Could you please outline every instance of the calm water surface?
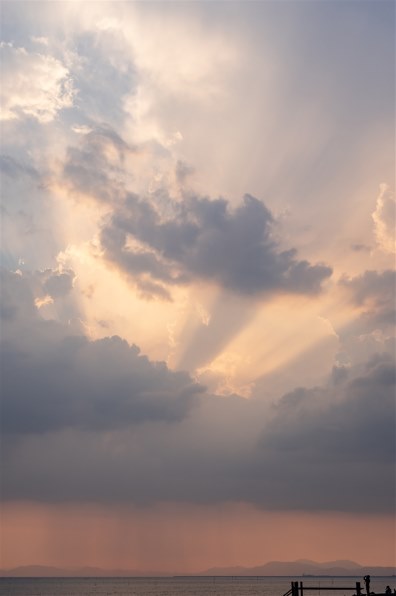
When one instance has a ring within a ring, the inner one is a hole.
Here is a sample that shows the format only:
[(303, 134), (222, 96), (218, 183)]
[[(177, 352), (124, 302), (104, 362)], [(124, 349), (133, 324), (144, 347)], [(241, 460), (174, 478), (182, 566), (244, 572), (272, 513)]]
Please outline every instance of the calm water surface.
[[(100, 596), (282, 596), (290, 587), (291, 580), (303, 579), (304, 586), (355, 586), (355, 581), (360, 581), (364, 586), (362, 578), (278, 578), (263, 577), (253, 578), (220, 577), (212, 578), (189, 578), (0, 578), (0, 594), (6, 596), (83, 596), (87, 595)], [(392, 590), (396, 585), (396, 578), (372, 578), (372, 588), (375, 593), (383, 592), (386, 585), (391, 585)], [(353, 591), (308, 591), (305, 596), (352, 596)]]

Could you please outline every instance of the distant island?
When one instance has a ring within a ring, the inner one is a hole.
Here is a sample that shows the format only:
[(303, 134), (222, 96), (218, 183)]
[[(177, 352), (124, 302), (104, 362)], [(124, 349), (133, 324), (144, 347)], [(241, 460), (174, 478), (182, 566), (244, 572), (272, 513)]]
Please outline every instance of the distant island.
[(21, 566), (10, 569), (0, 569), (0, 577), (143, 577), (175, 576), (179, 575), (188, 576), (279, 576), (296, 577), (329, 576), (360, 577), (367, 574), (379, 577), (396, 576), (396, 567), (382, 566), (366, 566), (347, 560), (339, 560), (321, 563), (310, 560), (301, 559), (293, 562), (272, 561), (259, 566), (251, 567), (236, 566), (230, 567), (215, 567), (196, 573), (168, 573), (153, 571), (142, 571), (131, 569), (105, 569), (94, 567), (64, 568), (38, 565)]
[(320, 563), (311, 560), (303, 559), (296, 560), (298, 561), (288, 562), (272, 561), (260, 566), (250, 567), (217, 567), (206, 570), (202, 575), (239, 575), (243, 576), (247, 575), (260, 576), (295, 576), (299, 577), (314, 576), (340, 576), (351, 577), (369, 574), (373, 576), (393, 576), (396, 572), (396, 568), (388, 566), (365, 566), (349, 560), (339, 560)]

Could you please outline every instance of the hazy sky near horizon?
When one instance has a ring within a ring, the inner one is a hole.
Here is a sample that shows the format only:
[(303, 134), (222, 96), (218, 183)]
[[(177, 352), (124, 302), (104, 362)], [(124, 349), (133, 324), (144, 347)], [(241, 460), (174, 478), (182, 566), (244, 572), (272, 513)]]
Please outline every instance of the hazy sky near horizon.
[(3, 2), (1, 30), (2, 224), (1, 259), (2, 467), (2, 567), (30, 564), (122, 566), (144, 570), (193, 571), (216, 565), (256, 565), (271, 559), (351, 559), (370, 564), (395, 565), (395, 227), (394, 2), (388, 1), (284, 1), (244, 2)]

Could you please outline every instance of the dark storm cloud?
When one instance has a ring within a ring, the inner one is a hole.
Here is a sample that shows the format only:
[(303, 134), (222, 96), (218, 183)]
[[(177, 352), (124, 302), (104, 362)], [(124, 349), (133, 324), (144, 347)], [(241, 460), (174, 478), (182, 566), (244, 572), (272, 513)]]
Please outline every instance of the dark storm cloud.
[(298, 260), (295, 249), (282, 251), (273, 238), (274, 220), (270, 212), (261, 201), (249, 195), (245, 195), (241, 206), (232, 211), (226, 200), (193, 197), (173, 206), (173, 218), (162, 220), (153, 205), (137, 196), (129, 194), (122, 210), (116, 211), (102, 230), (101, 241), (107, 258), (133, 277), (136, 273), (136, 258), (141, 263), (144, 252), (130, 248), (129, 239), (135, 239), (153, 255), (149, 259), (146, 252), (146, 267), (144, 271), (155, 281), (178, 283), (186, 283), (190, 276), (213, 281), (226, 288), (244, 295), (255, 295), (267, 292), (292, 292), (310, 294), (318, 292), (323, 281), (330, 276), (332, 271), (328, 266), (320, 264), (313, 265), (305, 260)]
[(3, 499), (36, 499), (44, 501), (98, 501), (147, 503), (166, 500), (202, 503), (245, 501), (270, 509), (281, 509), (392, 512), (394, 508), (395, 452), (395, 376), (393, 359), (387, 354), (378, 354), (362, 365), (332, 376), (324, 387), (295, 389), (270, 406), (264, 399), (245, 400), (237, 396), (219, 397), (209, 395), (185, 373), (171, 372), (164, 363), (154, 363), (141, 355), (138, 349), (117, 337), (92, 342), (83, 336), (70, 336), (61, 324), (41, 319), (34, 307), (31, 278), (4, 272), (1, 286), (3, 295), (2, 351)]
[[(142, 356), (137, 346), (130, 346), (118, 337), (107, 338), (99, 341), (89, 341), (85, 336), (71, 336), (69, 330), (58, 323), (41, 319), (33, 305), (32, 279), (27, 281), (20, 275), (3, 272), (1, 286), (2, 294), (2, 331), (1, 354), (2, 378), (2, 433), (42, 433), (69, 427), (89, 429), (113, 429), (148, 420), (179, 420), (186, 415), (194, 400), (194, 396), (202, 390), (186, 373), (173, 373), (162, 363), (154, 363)], [(69, 289), (70, 275), (62, 274), (49, 276), (44, 285), (49, 283), (53, 298), (61, 296)]]

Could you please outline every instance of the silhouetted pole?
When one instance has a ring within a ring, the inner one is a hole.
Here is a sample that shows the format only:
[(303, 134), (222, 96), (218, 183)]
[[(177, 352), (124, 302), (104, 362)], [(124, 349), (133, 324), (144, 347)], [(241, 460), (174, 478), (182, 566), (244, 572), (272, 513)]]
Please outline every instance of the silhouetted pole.
[(356, 582), (356, 594), (357, 596), (361, 596), (361, 586), (360, 582)]

